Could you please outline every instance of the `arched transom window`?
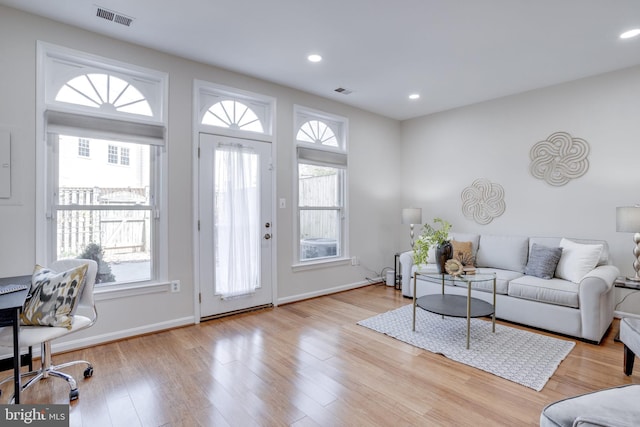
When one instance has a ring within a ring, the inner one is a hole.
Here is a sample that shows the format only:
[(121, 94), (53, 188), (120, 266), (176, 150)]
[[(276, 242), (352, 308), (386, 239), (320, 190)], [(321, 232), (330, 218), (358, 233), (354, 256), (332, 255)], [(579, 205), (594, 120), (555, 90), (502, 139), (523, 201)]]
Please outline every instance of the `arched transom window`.
[(152, 117), (153, 113), (149, 103), (143, 94), (137, 88), (121, 78), (106, 73), (88, 73), (73, 78), (65, 83), (56, 95), (55, 100), (68, 103), (101, 109), (108, 112), (115, 112), (137, 114)]
[(333, 131), (325, 122), (318, 120), (309, 120), (301, 125), (297, 133), (296, 139), (303, 142), (307, 142), (333, 147), (337, 147), (339, 146), (337, 137)]
[(262, 123), (258, 116), (250, 107), (243, 103), (235, 100), (223, 100), (212, 105), (205, 113), (202, 120), (202, 124), (215, 126), (238, 130), (257, 132), (264, 133), (264, 128)]

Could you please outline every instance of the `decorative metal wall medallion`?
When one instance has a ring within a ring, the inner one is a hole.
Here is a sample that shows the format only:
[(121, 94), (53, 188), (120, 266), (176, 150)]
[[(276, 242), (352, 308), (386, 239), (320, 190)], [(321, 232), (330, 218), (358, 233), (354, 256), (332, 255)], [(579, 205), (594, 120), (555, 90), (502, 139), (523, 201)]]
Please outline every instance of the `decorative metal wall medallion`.
[(531, 161), (530, 170), (531, 174), (536, 178), (541, 179), (554, 186), (561, 186), (567, 184), (570, 180), (578, 178), (585, 174), (588, 171), (589, 165), (588, 157), (590, 150), (589, 144), (583, 139), (579, 138), (574, 138), (569, 134), (565, 132), (556, 132), (549, 136), (546, 141), (541, 141), (535, 144), (530, 151), (530, 157)]
[(463, 190), (461, 194), (462, 202), (462, 211), (465, 217), (471, 219), (480, 224), (485, 225), (503, 214), (506, 208), (506, 204), (504, 200), (504, 190), (502, 186), (496, 183), (492, 183), (488, 179), (480, 178), (474, 181), (471, 185)]

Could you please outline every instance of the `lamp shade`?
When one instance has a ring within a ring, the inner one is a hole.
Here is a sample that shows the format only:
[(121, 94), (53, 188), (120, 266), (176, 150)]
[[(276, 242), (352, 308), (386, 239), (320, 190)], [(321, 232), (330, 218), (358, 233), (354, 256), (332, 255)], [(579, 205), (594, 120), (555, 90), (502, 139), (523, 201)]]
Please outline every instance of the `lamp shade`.
[(629, 232), (636, 233), (640, 232), (640, 206), (631, 206), (627, 207), (616, 207), (616, 231), (621, 232)]
[(422, 224), (422, 208), (402, 208), (402, 224)]

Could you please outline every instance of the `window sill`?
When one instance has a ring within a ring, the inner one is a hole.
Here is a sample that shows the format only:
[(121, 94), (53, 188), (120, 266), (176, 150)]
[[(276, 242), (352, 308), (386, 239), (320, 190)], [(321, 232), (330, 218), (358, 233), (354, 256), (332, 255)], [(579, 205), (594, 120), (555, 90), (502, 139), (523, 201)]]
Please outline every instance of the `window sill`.
[(118, 285), (110, 285), (96, 286), (94, 289), (95, 300), (98, 301), (123, 298), (154, 293), (170, 292), (170, 283), (162, 281), (163, 282), (156, 282), (140, 284)]
[(309, 261), (296, 264), (292, 265), (292, 271), (302, 271), (323, 268), (338, 266), (347, 265), (351, 264), (351, 258), (334, 258), (315, 261)]

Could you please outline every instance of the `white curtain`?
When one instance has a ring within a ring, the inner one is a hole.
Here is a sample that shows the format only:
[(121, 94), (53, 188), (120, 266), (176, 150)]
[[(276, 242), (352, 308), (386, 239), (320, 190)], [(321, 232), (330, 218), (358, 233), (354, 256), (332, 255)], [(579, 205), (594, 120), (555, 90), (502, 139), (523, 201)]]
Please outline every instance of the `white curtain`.
[(215, 279), (216, 293), (223, 298), (231, 298), (253, 293), (260, 285), (260, 213), (259, 168), (258, 155), (250, 148), (237, 144), (219, 144), (215, 154), (215, 200), (214, 204), (215, 234)]

